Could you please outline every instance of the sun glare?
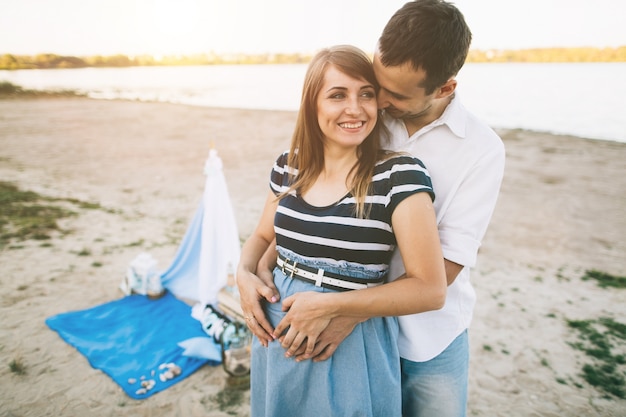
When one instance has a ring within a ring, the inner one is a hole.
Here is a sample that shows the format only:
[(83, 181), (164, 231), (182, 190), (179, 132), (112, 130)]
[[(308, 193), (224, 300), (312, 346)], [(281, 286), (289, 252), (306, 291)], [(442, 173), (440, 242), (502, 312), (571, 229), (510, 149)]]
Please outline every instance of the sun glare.
[(192, 0), (160, 0), (155, 3), (152, 13), (155, 27), (161, 34), (177, 36), (178, 35), (191, 33), (195, 26), (195, 19), (197, 15), (196, 10), (196, 2)]
[(142, 39), (143, 49), (156, 57), (167, 55), (187, 53), (190, 45), (194, 43), (193, 34), (196, 28), (198, 12), (197, 0), (145, 0), (138, 3), (137, 18), (137, 29)]

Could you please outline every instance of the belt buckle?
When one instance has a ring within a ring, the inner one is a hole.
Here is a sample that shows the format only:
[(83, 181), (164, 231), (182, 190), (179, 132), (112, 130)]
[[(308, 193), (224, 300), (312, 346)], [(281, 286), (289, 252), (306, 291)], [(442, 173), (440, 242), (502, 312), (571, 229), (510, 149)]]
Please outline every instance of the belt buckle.
[(294, 274), (298, 274), (297, 263), (299, 262), (295, 261), (294, 260), (292, 265), (289, 265), (290, 260), (289, 259), (285, 257), (282, 264), (281, 269), (282, 273), (286, 275), (285, 268), (287, 268), (287, 272), (291, 273), (289, 274), (290, 278), (293, 278)]

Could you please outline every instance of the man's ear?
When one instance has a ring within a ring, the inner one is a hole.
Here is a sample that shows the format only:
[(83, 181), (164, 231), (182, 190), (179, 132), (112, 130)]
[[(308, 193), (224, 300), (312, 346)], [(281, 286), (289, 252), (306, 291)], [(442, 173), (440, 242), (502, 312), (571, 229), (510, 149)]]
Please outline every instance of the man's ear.
[(437, 90), (437, 94), (435, 98), (439, 99), (448, 97), (452, 95), (456, 89), (457, 83), (456, 79), (452, 78), (453, 79), (450, 79), (442, 86)]

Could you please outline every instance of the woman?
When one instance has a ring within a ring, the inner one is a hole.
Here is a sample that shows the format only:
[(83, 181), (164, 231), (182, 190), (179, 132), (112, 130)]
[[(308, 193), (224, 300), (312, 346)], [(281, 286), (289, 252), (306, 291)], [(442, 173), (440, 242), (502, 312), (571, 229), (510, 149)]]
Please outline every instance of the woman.
[[(339, 314), (364, 318), (337, 349), (331, 360), (317, 363), (311, 361), (297, 362), (287, 356), (279, 342), (263, 343), (255, 339), (252, 352), (251, 405), (253, 416), (319, 416), (324, 415), (392, 416), (401, 414), (399, 356), (397, 349), (397, 320), (393, 316), (441, 308), (445, 297), (446, 281), (432, 202), (433, 194), (428, 173), (420, 162), (411, 156), (384, 153), (380, 148), (376, 98), (377, 84), (369, 58), (359, 49), (349, 46), (336, 46), (319, 52), (311, 61), (305, 79), (300, 110), (290, 149), (278, 158), (272, 170), (270, 182), (271, 188), (258, 226), (243, 247), (236, 277), (240, 287), (254, 279), (258, 262), (275, 238), (278, 255), (273, 281), (283, 299), (296, 311), (299, 303), (314, 302), (321, 307), (318, 317), (330, 319)], [(398, 245), (408, 272), (402, 279), (383, 285), (391, 254)], [(316, 330), (297, 326), (292, 320), (291, 326), (281, 338), (285, 344), (304, 343), (315, 345)], [(266, 303), (264, 312), (275, 327), (286, 315), (279, 303)], [(256, 318), (247, 313), (249, 328)]]

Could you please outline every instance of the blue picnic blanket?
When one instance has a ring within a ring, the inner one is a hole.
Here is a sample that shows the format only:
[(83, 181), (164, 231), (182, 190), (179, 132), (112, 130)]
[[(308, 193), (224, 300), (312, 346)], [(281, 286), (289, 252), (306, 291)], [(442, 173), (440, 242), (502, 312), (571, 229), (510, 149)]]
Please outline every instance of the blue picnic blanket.
[[(205, 364), (216, 365), (221, 364), (220, 347), (203, 330), (199, 322), (191, 317), (191, 308), (168, 292), (163, 297), (154, 300), (142, 295), (132, 295), (85, 310), (69, 312), (50, 317), (45, 321), (49, 328), (59, 333), (60, 337), (86, 357), (92, 367), (99, 369), (111, 377), (131, 398), (143, 399), (163, 390), (187, 377)], [(187, 356), (183, 346), (190, 341), (203, 341), (205, 346), (213, 347), (214, 354), (212, 360), (206, 357)], [(160, 375), (167, 370), (165, 364), (176, 364), (182, 373), (174, 377), (163, 381)], [(142, 393), (142, 381), (154, 381), (152, 388)]]

